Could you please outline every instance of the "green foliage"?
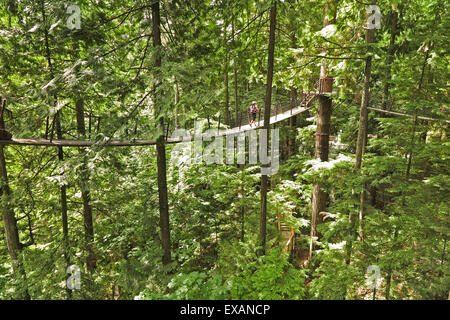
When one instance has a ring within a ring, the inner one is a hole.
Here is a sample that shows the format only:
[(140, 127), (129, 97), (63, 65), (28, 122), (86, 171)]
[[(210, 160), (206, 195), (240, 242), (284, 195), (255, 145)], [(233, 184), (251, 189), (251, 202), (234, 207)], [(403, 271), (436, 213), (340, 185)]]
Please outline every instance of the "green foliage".
[[(2, 218), (0, 222), (0, 299), (23, 298), (26, 289), (32, 299), (69, 299), (66, 289), (67, 265), (74, 264), (81, 268), (82, 289), (73, 291), (71, 299), (230, 299), (374, 299), (373, 292), (365, 284), (367, 266), (376, 264), (381, 270), (381, 286), (375, 293), (375, 299), (447, 299), (450, 286), (448, 245), (450, 230), (448, 195), (450, 191), (448, 125), (448, 73), (448, 5), (445, 0), (377, 1), (383, 16), (381, 29), (375, 31), (376, 43), (367, 45), (364, 38), (365, 6), (361, 1), (285, 1), (278, 1), (273, 103), (288, 105), (296, 88), (298, 104), (308, 90), (314, 91), (322, 60), (327, 64), (328, 74), (334, 78), (332, 102), (330, 161), (324, 163), (314, 160), (317, 105), (297, 117), (295, 126), (279, 123), (282, 159), (278, 174), (271, 178), (267, 214), (267, 256), (256, 256), (260, 220), (260, 165), (212, 165), (172, 162), (172, 144), (166, 146), (172, 264), (162, 264), (156, 152), (154, 147), (93, 148), (63, 148), (61, 161), (57, 149), (10, 145), (3, 147), (11, 195), (2, 192), (6, 181), (2, 179), (1, 209), (13, 209), (21, 243), (26, 244), (19, 257), (27, 278), (14, 272)], [(58, 111), (63, 139), (81, 139), (77, 129), (76, 100), (83, 98), (86, 138), (100, 144), (110, 139), (155, 139), (160, 115), (170, 128), (192, 128), (196, 119), (216, 130), (231, 127), (253, 99), (262, 107), (265, 100), (269, 1), (207, 1), (162, 1), (162, 66), (155, 69), (150, 0), (99, 1), (96, 7), (86, 0), (77, 1), (82, 13), (82, 29), (70, 31), (66, 26), (66, 1), (0, 1), (0, 96), (8, 98), (5, 126), (17, 138), (56, 136), (55, 116)], [(404, 113), (409, 117), (369, 112), (367, 146), (361, 170), (353, 169), (365, 57), (369, 51), (373, 53), (369, 106)], [(317, 182), (328, 195), (324, 223), (318, 226), (317, 248), (309, 265), (304, 264), (309, 248), (311, 193)], [(94, 224), (94, 247), (97, 260), (96, 271), (87, 272), (83, 193), (89, 190)], [(281, 250), (277, 219), (296, 230), (295, 250), (289, 256)], [(67, 193), (68, 237), (66, 247), (62, 225), (61, 186)], [(327, 13), (328, 20), (337, 19), (331, 26), (323, 28), (325, 4), (333, 6)], [(390, 28), (396, 11), (399, 18), (395, 42)], [(286, 140), (296, 136), (297, 149), (292, 151)], [(440, 121), (415, 120), (416, 115), (435, 118)], [(365, 197), (360, 227), (359, 215), (361, 210), (360, 193)], [(225, 107), (232, 114), (229, 123), (224, 123)]]
[(158, 299), (181, 300), (223, 300), (229, 298), (229, 287), (222, 279), (221, 275), (212, 275), (209, 279), (206, 273), (194, 271), (188, 274), (179, 273), (169, 282), (168, 287), (171, 293), (163, 295), (154, 294), (144, 291), (140, 296), (141, 299)]
[(288, 262), (287, 255), (281, 252), (281, 248), (272, 248), (268, 254), (260, 258), (256, 261), (248, 265), (243, 269), (242, 273), (232, 278), (233, 285), (231, 289), (232, 299), (267, 300), (294, 299), (303, 299), (305, 295), (304, 272), (296, 269)]

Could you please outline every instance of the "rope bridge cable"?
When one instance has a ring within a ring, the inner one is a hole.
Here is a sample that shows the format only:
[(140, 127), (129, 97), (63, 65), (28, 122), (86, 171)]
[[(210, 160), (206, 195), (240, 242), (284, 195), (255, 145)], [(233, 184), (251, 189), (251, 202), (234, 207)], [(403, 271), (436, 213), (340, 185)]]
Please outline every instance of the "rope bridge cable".
[[(100, 147), (116, 147), (139, 146), (144, 146), (155, 145), (157, 141), (153, 140), (135, 139), (131, 141), (115, 140), (104, 142), (85, 140), (53, 139), (53, 140), (38, 138), (13, 138), (10, 140), (0, 140), (0, 145), (17, 145), (40, 146), (85, 147), (95, 146)], [(318, 94), (316, 93), (312, 93), (306, 97), (300, 105), (294, 108), (287, 106), (281, 108), (281, 112), (270, 117), (270, 122), (272, 124), (277, 123), (297, 115), (311, 108), (310, 103)], [(218, 136), (220, 136), (252, 130), (263, 127), (264, 121), (258, 118), (254, 126), (251, 127), (248, 123), (240, 127), (236, 127), (222, 131), (218, 130)], [(413, 117), (412, 115), (368, 107), (368, 109), (377, 112), (400, 116)], [(439, 119), (421, 116), (418, 116), (418, 119), (434, 121), (443, 121), (450, 124), (450, 120)], [(183, 142), (183, 138), (167, 138), (166, 143), (169, 144)], [(274, 110), (270, 113), (273, 114)]]
[[(413, 115), (397, 112), (385, 110), (369, 107), (366, 108), (369, 110), (371, 110), (377, 112), (395, 115), (402, 116), (410, 117), (414, 117)], [(417, 116), (417, 118), (422, 120), (439, 121), (443, 121), (447, 123), (450, 123), (450, 120), (439, 119), (428, 117), (421, 116)]]
[[(367, 107), (368, 110), (371, 110), (379, 113), (392, 114), (390, 115), (409, 117), (414, 118), (414, 115), (399, 112), (395, 111), (385, 110), (371, 107)], [(434, 121), (449, 123), (450, 123), (450, 120), (443, 119), (437, 118), (428, 117), (424, 116), (419, 116), (418, 114), (417, 118), (421, 120)], [(345, 95), (354, 96), (355, 96), (355, 93), (348, 93)]]
[[(147, 146), (156, 144), (156, 140), (151, 140), (135, 139), (131, 141), (111, 140), (103, 142), (99, 141), (81, 140), (57, 139), (52, 140), (40, 138), (13, 138), (10, 140), (0, 140), (0, 145), (23, 145), (34, 146), (79, 147), (88, 147), (92, 146), (101, 147), (116, 147), (139, 146)], [(281, 108), (281, 112), (270, 117), (270, 124), (277, 123), (295, 116), (310, 109), (312, 107), (310, 104), (317, 94), (311, 94), (299, 104), (299, 106), (292, 108), (288, 106)], [(247, 124), (224, 130), (218, 130), (217, 136), (223, 136), (252, 130), (263, 127), (264, 121), (260, 120), (253, 126), (247, 123)], [(182, 137), (177, 138), (167, 138), (165, 142), (168, 144), (184, 142)], [(207, 137), (207, 134), (202, 134), (202, 137)]]

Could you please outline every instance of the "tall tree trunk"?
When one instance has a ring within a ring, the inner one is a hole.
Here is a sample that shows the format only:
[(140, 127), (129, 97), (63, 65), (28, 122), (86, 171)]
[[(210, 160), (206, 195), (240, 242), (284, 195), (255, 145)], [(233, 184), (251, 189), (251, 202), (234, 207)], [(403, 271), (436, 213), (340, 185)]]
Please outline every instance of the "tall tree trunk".
[(238, 119), (239, 115), (239, 110), (238, 91), (238, 82), (236, 61), (234, 63), (234, 94), (235, 114), (235, 118)]
[[(65, 185), (60, 185), (60, 196), (61, 214), (63, 230), (64, 254), (65, 261), (67, 266), (71, 265), (70, 264), (70, 253), (68, 229), (67, 199), (67, 190)], [(47, 28), (44, 29), (45, 49), (45, 55), (50, 72), (51, 78), (54, 79), (54, 72), (51, 58), (51, 54), (49, 42), (49, 36)], [(58, 110), (55, 116), (56, 128), (58, 140), (63, 138), (61, 126), (61, 112)], [(43, 18), (44, 25), (45, 23), (46, 19), (45, 6), (43, 0), (41, 3), (41, 11)], [(64, 157), (63, 151), (63, 147), (58, 147), (58, 160), (63, 161)], [(46, 134), (46, 139), (49, 125), (49, 117), (47, 117)], [(71, 290), (67, 288), (67, 294), (70, 299), (71, 297)], [(57, 103), (57, 97), (55, 94), (54, 99), (55, 107)]]
[[(225, 50), (224, 71), (225, 93), (225, 113), (224, 118), (225, 124), (230, 125), (231, 119), (230, 107), (229, 88), (229, 57), (227, 45), (227, 28), (228, 26), (227, 19), (225, 19), (223, 35), (224, 36), (223, 43)], [(238, 120), (236, 117), (235, 122), (235, 126)]]
[[(238, 84), (237, 65), (237, 60), (235, 56), (233, 59), (233, 69), (234, 75), (233, 73), (234, 95), (234, 103), (235, 115), (235, 119), (238, 119), (239, 115), (239, 110), (238, 91)], [(232, 36), (234, 41), (234, 19), (233, 17), (232, 24)]]
[[(166, 168), (165, 138), (164, 133), (164, 118), (161, 114), (162, 109), (160, 95), (156, 95), (155, 98), (156, 109), (159, 109), (157, 113), (160, 117), (159, 123), (160, 127), (160, 132), (156, 142), (157, 163), (158, 179), (159, 206), (160, 212), (160, 227), (163, 252), (162, 264), (168, 264), (171, 260), (171, 245), (170, 234), (169, 213)], [(160, 13), (160, 5), (158, 0), (152, 6), (152, 16), (153, 46), (155, 50), (155, 66), (158, 70), (161, 66), (161, 48)], [(158, 71), (157, 80), (158, 85), (161, 85), (160, 73)]]
[[(180, 97), (179, 86), (178, 82), (175, 78), (175, 94), (174, 101), (175, 105), (177, 108), (177, 105), (180, 101)], [(175, 119), (174, 123), (175, 125), (175, 129), (178, 129), (180, 126), (179, 118), (178, 109), (176, 108), (175, 113)]]
[[(360, 112), (359, 126), (356, 149), (355, 164), (355, 171), (360, 170), (362, 165), (362, 158), (364, 154), (367, 141), (368, 115), (368, 109), (370, 93), (370, 80), (371, 74), (372, 56), (370, 52), (369, 52), (365, 62), (364, 80), (363, 89)], [(363, 191), (359, 194), (360, 201), (359, 224), (359, 232), (361, 239), (363, 235), (362, 228), (362, 220), (365, 213), (365, 192)], [(366, 32), (366, 43), (373, 43), (375, 40), (375, 29), (368, 29)]]
[[(385, 292), (385, 299), (388, 300), (390, 299), (391, 285), (393, 268), (392, 267), (390, 262), (387, 269), (386, 283)], [(394, 233), (393, 242), (393, 249), (397, 247), (398, 229), (396, 228)]]
[[(244, 183), (241, 183), (240, 190), (240, 214), (241, 226), (240, 239), (243, 243), (245, 236), (245, 205), (246, 201), (245, 196), (245, 187)], [(241, 173), (241, 181), (244, 181), (245, 177), (244, 166), (245, 168), (244, 164), (239, 164), (239, 166)]]
[[(360, 170), (362, 165), (362, 157), (364, 153), (367, 140), (368, 116), (368, 108), (370, 93), (370, 82), (372, 58), (371, 53), (369, 49), (365, 62), (363, 90), (361, 102), (358, 135), (357, 140), (354, 171), (356, 172)], [(349, 238), (346, 245), (346, 265), (350, 265), (353, 247), (353, 243), (356, 239), (356, 230), (355, 232), (356, 224), (353, 212), (350, 211), (349, 216), (350, 231)], [(363, 236), (362, 226), (362, 222), (365, 212), (365, 191), (363, 190), (358, 196), (360, 205), (359, 209), (358, 224), (358, 229), (361, 240)], [(366, 29), (366, 43), (372, 43), (375, 41), (375, 29)]]
[[(391, 77), (392, 69), (392, 64), (394, 60), (395, 51), (395, 42), (397, 34), (398, 22), (398, 16), (399, 14), (397, 10), (392, 11), (392, 19), (390, 29), (391, 27), (390, 34), (390, 42), (389, 47), (387, 53), (387, 57), (386, 61), (387, 67), (386, 77), (383, 91), (382, 104), (382, 109), (386, 110), (390, 109), (389, 104), (389, 94)], [(401, 10), (400, 7), (398, 10)]]
[[(63, 231), (63, 254), (65, 262), (67, 267), (71, 265), (70, 252), (70, 248), (68, 222), (67, 196), (67, 188), (65, 184), (60, 186), (60, 195), (61, 215)], [(56, 123), (56, 130), (58, 139), (63, 139), (60, 117), (60, 113), (58, 113), (55, 119)], [(59, 146), (58, 149), (58, 161), (63, 162), (64, 158), (63, 147)], [(69, 299), (73, 298), (72, 297), (72, 290), (66, 286), (66, 292)], [(59, 175), (64, 176), (64, 171), (61, 171)]]
[[(61, 213), (63, 232), (63, 236), (64, 258), (66, 263), (66, 267), (70, 265), (70, 249), (68, 229), (67, 198), (67, 187), (64, 185), (60, 185), (60, 197)], [(49, 69), (50, 73), (52, 79), (54, 79), (54, 73), (49, 42), (49, 36), (48, 29), (46, 28), (44, 29), (45, 51), (45, 55)], [(54, 118), (57, 134), (58, 140), (63, 138), (61, 126), (61, 112), (62, 111), (58, 110)], [(64, 158), (63, 147), (58, 147), (58, 161), (62, 162)], [(46, 17), (44, 1), (41, 1), (41, 12), (43, 17), (43, 21), (45, 25)], [(66, 291), (69, 299), (72, 295), (72, 291), (66, 285)], [(48, 129), (49, 123), (49, 117), (47, 117), (47, 121), (46, 138), (47, 138)], [(54, 99), (55, 107), (57, 104), (57, 97), (55, 93)]]
[[(372, 55), (369, 53), (365, 61), (364, 81), (360, 112), (359, 126), (356, 149), (355, 164), (355, 169), (358, 170), (361, 168), (362, 162), (362, 157), (364, 153), (367, 139), (368, 107), (369, 102), (370, 88), (371, 65), (372, 63)], [(374, 29), (368, 29), (366, 32), (366, 42), (370, 43), (374, 42)]]
[[(329, 143), (330, 127), (332, 107), (332, 101), (330, 97), (325, 95), (319, 95), (318, 119), (316, 133), (315, 154), (315, 158), (318, 158), (322, 161), (328, 161), (329, 149)], [(326, 209), (326, 204), (327, 194), (322, 189), (320, 184), (316, 183), (313, 188), (311, 220), (310, 241), (309, 258), (311, 258), (314, 250), (314, 238), (318, 236), (317, 231), (317, 225), (323, 222), (320, 213)], [(324, 18), (323, 25), (324, 27), (335, 22), (336, 16), (336, 8), (332, 0), (329, 0), (326, 4), (324, 11)], [(320, 76), (321, 81), (327, 78), (327, 66), (325, 60), (323, 60), (321, 65)], [(331, 21), (328, 16), (330, 12), (334, 15)], [(324, 47), (323, 55), (326, 55), (326, 47)]]
[(10, 204), (11, 190), (9, 185), (3, 144), (0, 148), (0, 191), (1, 201), (0, 205), (5, 233), (6, 242), (16, 280), (17, 286), (16, 290), (18, 299), (24, 299), (29, 300), (30, 296), (28, 290), (25, 268), (24, 268), (22, 260), (22, 245), (19, 238), (19, 233), (15, 216), (14, 210), (12, 209)]
[[(226, 56), (224, 68), (224, 72), (225, 90), (225, 124), (230, 125), (230, 120), (231, 122), (230, 115), (229, 86), (228, 66), (228, 54), (226, 54)], [(235, 126), (238, 121), (237, 117), (235, 120)]]
[[(89, 272), (93, 272), (96, 267), (96, 257), (94, 247), (94, 233), (92, 212), (92, 208), (90, 204), (90, 198), (91, 200), (89, 183), (90, 177), (87, 165), (86, 153), (84, 148), (79, 148), (79, 153), (82, 163), (79, 181), (79, 186), (81, 190), (83, 205), (83, 215), (87, 255), (86, 262), (87, 268)], [(82, 98), (78, 98), (75, 103), (76, 108), (77, 128), (79, 139), (84, 139), (86, 135), (84, 116), (84, 102)]]
[[(330, 130), (331, 108), (332, 101), (331, 98), (324, 96), (319, 96), (319, 100), (318, 121), (316, 137), (316, 145), (315, 158), (318, 158), (322, 161), (328, 161), (329, 147), (329, 134)], [(314, 243), (313, 245), (314, 238), (318, 236), (317, 231), (317, 226), (323, 222), (322, 217), (320, 217), (320, 212), (325, 211), (326, 207), (327, 194), (322, 189), (320, 184), (316, 183), (313, 187), (312, 206), (311, 222), (310, 243), (309, 258), (311, 258), (314, 250)]]
[[(296, 150), (296, 138), (297, 116), (292, 116), (289, 120), (289, 128), (290, 126), (289, 135), (287, 141), (287, 152), (286, 154), (288, 159)], [(290, 108), (291, 110), (297, 107), (298, 99), (298, 92), (297, 87), (291, 86), (289, 94)], [(295, 24), (290, 24), (289, 29), (292, 35), (291, 38), (291, 48), (297, 48), (296, 28), (297, 28)], [(296, 63), (298, 59), (295, 55), (291, 63)]]
[[(26, 278), (26, 273), (22, 261), (22, 250), (24, 246), (20, 241), (19, 233), (14, 211), (10, 204), (11, 192), (9, 185), (6, 163), (4, 152), (5, 147), (1, 144), (0, 149), (0, 208), (2, 215), (3, 223), (5, 231), (5, 237), (8, 250), (11, 260), (16, 282), (17, 298), (22, 299), (30, 299)], [(3, 118), (6, 107), (6, 99), (2, 100), (0, 96), (0, 131), (3, 139), (11, 138), (5, 127), (4, 118)]]
[[(418, 121), (417, 114), (417, 110), (415, 110), (414, 115), (414, 122), (412, 130), (412, 134), (410, 146), (410, 150), (408, 154), (407, 166), (406, 173), (406, 179), (410, 178), (409, 177), (412, 163), (412, 159), (414, 146), (415, 134)], [(425, 57), (422, 68), (421, 76), (418, 84), (417, 93), (419, 96), (421, 93), (426, 67), (429, 56), (430, 48), (427, 47), (425, 50), (426, 50)]]
[[(288, 139), (288, 150), (287, 154), (289, 158), (292, 155), (296, 152), (296, 138), (297, 116), (294, 116), (289, 119), (290, 135)], [(298, 95), (297, 89), (295, 87), (291, 87), (290, 92), (290, 108), (293, 109), (297, 107), (297, 103)]]
[[(267, 135), (267, 146), (269, 149), (270, 137), (270, 114), (271, 108), (272, 86), (273, 80), (274, 58), (275, 37), (276, 17), (276, 1), (272, 1), (270, 12), (270, 27), (269, 34), (268, 57), (268, 64), (267, 75), (266, 92), (264, 114), (264, 129), (266, 129)], [(267, 205), (268, 177), (267, 175), (262, 175), (261, 180), (261, 200), (260, 223), (260, 231), (259, 236), (260, 246), (259, 255), (265, 255), (266, 239), (266, 227)]]

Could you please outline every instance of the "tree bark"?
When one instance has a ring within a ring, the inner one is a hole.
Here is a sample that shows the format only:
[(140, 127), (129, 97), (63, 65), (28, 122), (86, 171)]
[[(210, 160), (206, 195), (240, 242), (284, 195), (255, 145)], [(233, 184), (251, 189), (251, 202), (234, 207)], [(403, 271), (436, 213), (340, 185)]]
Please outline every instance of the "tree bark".
[[(227, 27), (228, 25), (225, 18), (223, 37), (224, 35), (223, 44), (226, 51), (225, 54), (224, 67), (224, 71), (225, 93), (225, 114), (224, 116), (225, 120), (225, 124), (230, 125), (231, 117), (230, 117), (229, 84), (229, 74), (228, 76), (229, 68), (229, 58), (227, 44)], [(236, 117), (235, 122), (235, 127), (238, 120)]]
[(1, 208), (6, 237), (7, 246), (13, 263), (13, 267), (17, 263), (18, 255), (22, 248), (19, 238), (19, 234), (17, 226), (17, 222), (15, 217), (14, 210), (10, 207), (9, 203), (9, 199), (11, 196), (11, 190), (10, 190), (6, 166), (6, 162), (4, 154), (4, 147), (0, 145), (0, 170), (2, 182), (0, 190), (0, 193), (2, 197)]
[[(96, 258), (94, 246), (94, 232), (92, 212), (92, 208), (90, 204), (91, 199), (89, 183), (90, 177), (87, 165), (86, 151), (82, 148), (79, 148), (79, 153), (82, 163), (79, 179), (79, 186), (81, 190), (83, 205), (83, 215), (87, 255), (86, 262), (87, 268), (89, 272), (93, 272), (96, 267)], [(82, 98), (78, 98), (75, 103), (77, 123), (77, 131), (80, 139), (85, 139), (86, 133), (84, 118), (84, 102)]]
[(15, 277), (17, 282), (17, 286), (16, 290), (18, 294), (18, 299), (24, 299), (29, 300), (30, 296), (28, 290), (25, 270), (23, 265), (21, 256), (23, 247), (20, 241), (18, 229), (14, 211), (11, 207), (9, 202), (11, 195), (11, 190), (9, 186), (5, 157), (4, 152), (4, 147), (0, 145), (0, 193), (1, 201), (0, 205), (5, 233), (6, 242), (8, 250), (10, 256)]
[[(296, 152), (296, 138), (297, 116), (292, 116), (294, 117), (289, 118), (289, 125), (290, 129), (289, 136), (287, 140), (287, 147), (286, 158), (288, 158)], [(291, 110), (297, 107), (298, 99), (298, 91), (296, 87), (291, 86), (289, 94), (290, 106)], [(297, 48), (296, 28), (296, 24), (290, 24), (288, 29), (292, 32), (291, 39), (291, 44), (292, 48)], [(295, 55), (292, 62), (292, 63), (296, 63), (298, 59)]]
[[(23, 299), (30, 299), (26, 278), (25, 270), (22, 261), (22, 252), (23, 246), (20, 240), (15, 213), (10, 204), (11, 192), (9, 185), (6, 163), (4, 152), (4, 146), (0, 146), (0, 206), (5, 232), (5, 237), (8, 250), (12, 263), (14, 273), (17, 283), (18, 298)], [(3, 100), (0, 96), (0, 131), (4, 136), (7, 133), (3, 117), (6, 106), (6, 99)]]
[[(296, 152), (296, 134), (297, 120), (297, 116), (292, 116), (294, 117), (289, 118), (289, 122), (290, 132), (289, 136), (287, 140), (287, 158), (288, 158)], [(291, 87), (290, 92), (290, 106), (291, 110), (297, 107), (297, 103), (298, 95), (297, 89), (295, 87)]]
[[(332, 101), (330, 97), (325, 95), (319, 95), (318, 99), (319, 103), (317, 129), (316, 128), (315, 158), (319, 158), (322, 161), (328, 161), (329, 149), (329, 143), (330, 127), (332, 108)], [(317, 231), (317, 225), (323, 222), (322, 218), (320, 216), (320, 212), (325, 211), (327, 195), (321, 188), (320, 184), (316, 183), (313, 188), (312, 203), (311, 222), (310, 239), (309, 258), (311, 258), (314, 250), (314, 238), (318, 236)], [(324, 11), (324, 18), (323, 25), (324, 27), (335, 22), (336, 16), (336, 9), (332, 0), (331, 0), (326, 3)], [(327, 78), (327, 66), (325, 60), (323, 60), (321, 66), (320, 77), (321, 81)], [(333, 17), (330, 21), (328, 15), (331, 11), (333, 13)], [(324, 45), (323, 55), (326, 55), (326, 48)]]
[[(161, 114), (162, 107), (159, 95), (155, 96), (155, 103), (158, 110), (159, 117), (160, 132), (156, 142), (157, 163), (158, 179), (159, 206), (160, 212), (160, 226), (163, 255), (162, 259), (164, 265), (171, 262), (171, 247), (170, 232), (169, 213), (166, 168), (165, 138), (164, 133), (164, 118)], [(160, 13), (160, 5), (158, 0), (152, 6), (152, 16), (153, 46), (155, 50), (155, 67), (159, 69), (161, 66), (161, 48)], [(157, 85), (161, 84), (160, 74), (158, 71), (157, 76)]]
[[(60, 196), (61, 214), (63, 230), (63, 235), (64, 257), (67, 266), (71, 265), (70, 264), (70, 253), (68, 229), (67, 198), (66, 185), (60, 185)], [(45, 54), (52, 79), (54, 78), (54, 72), (52, 63), (50, 47), (49, 42), (49, 34), (47, 28), (44, 29), (45, 49), (46, 49)], [(56, 123), (57, 139), (63, 139), (60, 120), (61, 112), (58, 110), (54, 118)], [(58, 150), (58, 161), (62, 162), (64, 158), (63, 147), (59, 145)], [(45, 24), (46, 18), (45, 8), (44, 1), (42, 1), (41, 6), (41, 10), (44, 24)], [(69, 298), (72, 296), (72, 291), (66, 285), (66, 291)], [(47, 117), (46, 132), (45, 136), (47, 140), (47, 138), (49, 123), (49, 117)], [(56, 106), (57, 100), (57, 96), (54, 96)]]
[(245, 185), (243, 182), (245, 178), (244, 165), (245, 164), (239, 164), (239, 167), (241, 175), (241, 179), (242, 183), (241, 184), (239, 193), (240, 193), (239, 213), (240, 225), (240, 239), (243, 243), (244, 242), (245, 236), (245, 201), (246, 203), (245, 194)]
[[(363, 89), (360, 111), (359, 126), (356, 148), (355, 163), (354, 171), (356, 172), (360, 170), (362, 165), (362, 157), (364, 153), (367, 140), (368, 116), (368, 108), (370, 93), (370, 82), (372, 58), (370, 50), (365, 60), (365, 65)], [(351, 261), (353, 243), (356, 239), (356, 224), (354, 220), (354, 214), (350, 211), (349, 216), (350, 231), (349, 238), (346, 245), (346, 264), (349, 265)], [(363, 239), (362, 222), (365, 212), (365, 191), (363, 190), (358, 196), (360, 205), (358, 219), (358, 231), (361, 239)], [(366, 29), (366, 43), (372, 43), (375, 41), (375, 29)]]
[(174, 101), (176, 109), (175, 112), (175, 122), (174, 120), (175, 125), (175, 129), (177, 129), (181, 126), (180, 125), (178, 110), (177, 105), (180, 101), (180, 97), (179, 86), (178, 82), (175, 78), (175, 94)]
[[(371, 74), (372, 56), (369, 51), (369, 54), (366, 58), (364, 76), (363, 92), (362, 96), (360, 112), (359, 126), (356, 149), (355, 164), (355, 171), (360, 170), (362, 165), (362, 158), (364, 154), (367, 141), (368, 115), (368, 109), (370, 93), (370, 80)], [(362, 240), (363, 235), (362, 228), (362, 221), (365, 214), (365, 194), (364, 189), (359, 195), (360, 205), (358, 230)], [(368, 29), (366, 32), (366, 43), (374, 43), (375, 29)]]
[[(270, 27), (269, 34), (268, 57), (268, 64), (267, 75), (266, 92), (264, 114), (264, 124), (263, 128), (266, 129), (267, 135), (267, 146), (269, 149), (270, 133), (269, 131), (270, 127), (270, 114), (271, 108), (272, 86), (273, 80), (274, 58), (275, 37), (276, 17), (276, 1), (272, 1), (270, 12)], [(260, 229), (259, 238), (260, 246), (259, 255), (265, 255), (266, 239), (266, 227), (267, 205), (268, 177), (267, 175), (262, 175), (261, 180), (261, 200), (260, 223)]]
[[(226, 54), (226, 58), (224, 64), (225, 64), (224, 68), (224, 72), (225, 92), (225, 124), (230, 125), (230, 112), (229, 107), (230, 109), (229, 89), (229, 85), (228, 66), (228, 54)], [(235, 122), (235, 127), (238, 120), (236, 117)]]
[[(238, 84), (237, 65), (237, 60), (234, 56), (233, 61), (233, 69), (234, 75), (233, 73), (234, 95), (234, 103), (235, 115), (235, 119), (238, 119), (239, 111), (238, 91)], [(234, 20), (232, 20), (232, 29), (233, 41), (234, 39)]]
[[(329, 140), (330, 126), (332, 99), (326, 96), (319, 96), (319, 101), (318, 120), (316, 136), (315, 158), (319, 158), (322, 161), (328, 161), (329, 147)], [(313, 189), (311, 222), (310, 243), (309, 258), (311, 258), (314, 250), (314, 243), (313, 245), (314, 237), (318, 237), (317, 230), (317, 226), (324, 221), (320, 216), (320, 212), (325, 211), (326, 207), (327, 194), (322, 189), (320, 183), (315, 183)]]
[(234, 95), (235, 113), (235, 118), (238, 119), (239, 110), (238, 93), (238, 80), (237, 73), (236, 60), (234, 63)]
[[(388, 300), (390, 299), (391, 285), (393, 269), (391, 264), (389, 264), (387, 270), (386, 282), (385, 293), (385, 299)], [(398, 231), (397, 227), (394, 232), (393, 243), (392, 248), (393, 250), (396, 249), (397, 245)]]
[(385, 110), (390, 109), (389, 104), (389, 94), (391, 77), (392, 69), (392, 64), (394, 60), (394, 55), (396, 50), (395, 43), (396, 38), (397, 34), (398, 22), (398, 11), (394, 10), (392, 13), (392, 19), (390, 29), (391, 27), (390, 34), (390, 42), (389, 47), (387, 53), (387, 60), (386, 58), (387, 68), (386, 77), (383, 91), (382, 104), (382, 109)]
[[(67, 189), (66, 185), (60, 185), (60, 195), (61, 215), (63, 231), (63, 251), (64, 259), (66, 263), (66, 267), (70, 266), (70, 248), (68, 222), (67, 196)], [(60, 119), (60, 115), (59, 112), (55, 119), (56, 123), (56, 129), (58, 140), (63, 138)], [(59, 145), (58, 150), (58, 161), (62, 162), (64, 159), (63, 147)], [(72, 290), (66, 286), (66, 292), (69, 299), (73, 298), (72, 297)], [(65, 173), (61, 170), (60, 174), (62, 177)]]
[[(364, 76), (363, 92), (362, 96), (360, 112), (359, 125), (358, 135), (357, 140), (355, 162), (355, 169), (358, 170), (361, 168), (362, 162), (362, 157), (364, 153), (367, 139), (368, 110), (370, 90), (370, 82), (371, 72), (372, 56), (370, 53), (366, 58)], [(374, 42), (374, 29), (368, 29), (366, 33), (366, 42), (370, 43)]]
[[(408, 154), (407, 167), (405, 177), (406, 175), (406, 179), (409, 179), (410, 172), (412, 164), (413, 151), (414, 147), (415, 134), (418, 121), (417, 110), (415, 110), (414, 115), (414, 121), (412, 130), (412, 134), (410, 146), (410, 150)], [(421, 93), (425, 71), (427, 65), (427, 61), (429, 57), (430, 48), (426, 48), (426, 52), (425, 57), (422, 68), (421, 76), (419, 81), (417, 90), (417, 94), (421, 94)]]

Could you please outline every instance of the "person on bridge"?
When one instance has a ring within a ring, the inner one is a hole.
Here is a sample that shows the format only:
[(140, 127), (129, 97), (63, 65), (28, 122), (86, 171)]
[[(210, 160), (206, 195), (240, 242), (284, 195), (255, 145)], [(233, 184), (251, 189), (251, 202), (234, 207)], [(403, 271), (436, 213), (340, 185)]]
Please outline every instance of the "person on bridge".
[(250, 126), (254, 125), (255, 124), (256, 116), (257, 112), (259, 111), (258, 107), (256, 103), (256, 101), (252, 101), (252, 104), (249, 106), (248, 111), (248, 112), (250, 116)]

